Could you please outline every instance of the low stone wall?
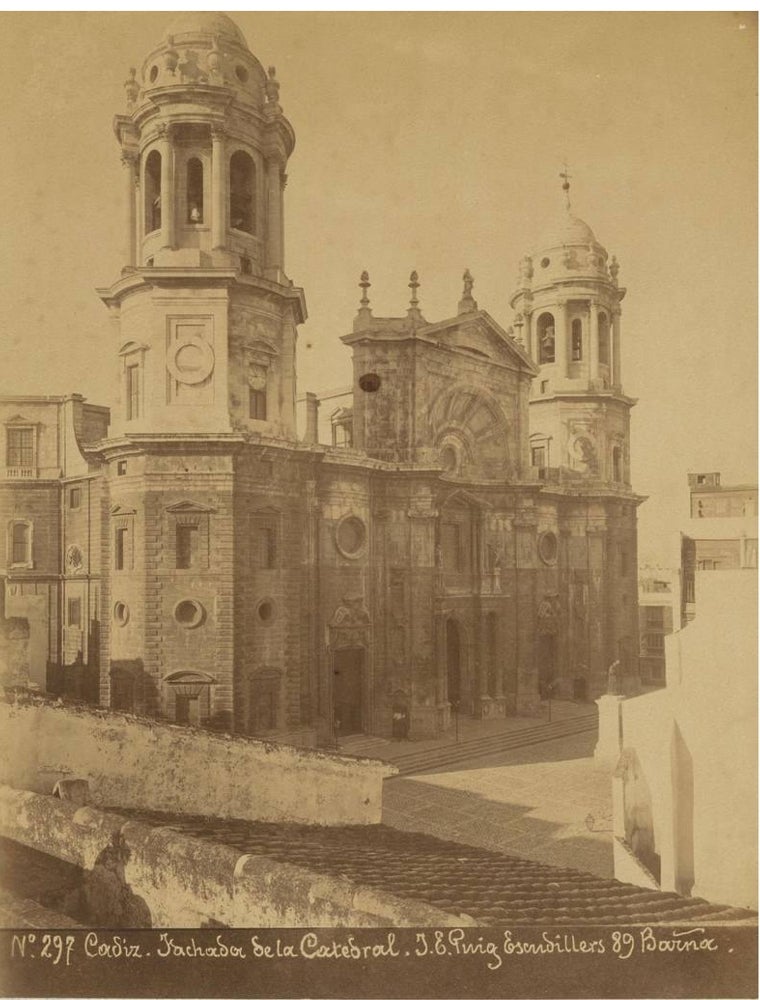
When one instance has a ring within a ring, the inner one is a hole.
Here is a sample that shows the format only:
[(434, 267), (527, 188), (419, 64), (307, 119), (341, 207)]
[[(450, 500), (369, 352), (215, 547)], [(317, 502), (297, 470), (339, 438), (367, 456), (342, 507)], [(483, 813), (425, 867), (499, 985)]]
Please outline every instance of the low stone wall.
[(84, 884), (89, 906), (108, 919), (109, 926), (130, 926), (122, 922), (132, 914), (138, 926), (167, 927), (197, 927), (219, 924), (235, 927), (352, 927), (475, 926), (477, 921), (465, 915), (454, 915), (413, 899), (408, 900), (339, 878), (316, 873), (302, 867), (276, 862), (264, 857), (246, 855), (231, 847), (197, 840), (166, 828), (153, 827), (86, 806), (81, 807), (44, 795), (0, 786), (0, 835), (75, 864), (88, 871)]
[(49, 794), (59, 778), (69, 776), (88, 780), (92, 804), (233, 818), (329, 825), (368, 824), (381, 822), (382, 780), (398, 772), (395, 767), (376, 761), (350, 758), (241, 737), (234, 737), (82, 706), (63, 705), (35, 698), (15, 703), (0, 703), (0, 782), (15, 788)]

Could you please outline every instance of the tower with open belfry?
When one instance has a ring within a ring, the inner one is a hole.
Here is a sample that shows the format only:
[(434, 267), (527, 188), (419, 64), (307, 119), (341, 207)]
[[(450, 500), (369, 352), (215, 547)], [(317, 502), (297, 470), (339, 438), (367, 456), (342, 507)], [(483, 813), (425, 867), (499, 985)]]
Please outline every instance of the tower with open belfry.
[[(108, 311), (113, 378), (109, 412), (74, 397), (3, 397), (5, 477), (0, 485), (0, 527), (5, 532), (4, 611), (16, 631), (0, 630), (0, 647), (13, 648), (11, 673), (56, 693), (95, 700), (115, 710), (290, 742), (327, 746), (356, 734), (424, 739), (445, 734), (462, 714), (481, 721), (538, 712), (549, 697), (588, 701), (607, 690), (609, 672), (626, 692), (638, 690), (636, 509), (641, 500), (630, 486), (629, 417), (634, 401), (622, 391), (619, 267), (585, 224), (566, 205), (554, 229), (522, 260), (508, 329), (477, 303), (475, 277), (467, 270), (451, 291), (452, 316), (434, 320), (425, 315), (424, 275), (399, 276), (399, 314), (375, 316), (369, 272), (361, 273), (358, 312), (341, 337), (353, 359), (352, 385), (302, 399), (303, 431), (296, 423), (296, 328), (306, 320), (304, 294), (284, 272), (285, 169), (296, 139), (282, 108), (276, 71), (259, 63), (233, 20), (219, 12), (179, 15), (125, 84), (126, 108), (113, 122), (123, 164), (123, 190), (115, 200), (124, 236), (124, 265), (114, 283), (98, 292)], [(24, 649), (47, 659), (46, 669), (24, 662)]]

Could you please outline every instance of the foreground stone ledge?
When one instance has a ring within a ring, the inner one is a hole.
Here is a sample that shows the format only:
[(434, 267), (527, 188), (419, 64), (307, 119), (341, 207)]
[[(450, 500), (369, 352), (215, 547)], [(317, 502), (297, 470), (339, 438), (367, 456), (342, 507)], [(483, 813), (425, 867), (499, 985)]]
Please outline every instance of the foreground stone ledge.
[[(351, 879), (314, 872), (305, 867), (278, 862), (262, 856), (252, 856), (225, 845), (189, 837), (167, 827), (152, 826), (89, 807), (79, 807), (49, 796), (0, 786), (0, 835), (80, 866), (90, 875), (89, 893), (98, 891), (99, 883), (111, 887), (117, 877), (122, 891), (138, 902), (154, 927), (199, 927), (217, 924), (239, 927), (353, 927), (474, 926), (477, 922), (467, 914), (454, 915), (418, 900), (409, 900), (355, 883)], [(93, 873), (107, 868), (111, 883), (92, 878)]]
[(326, 825), (372, 824), (381, 822), (382, 781), (398, 772), (392, 765), (367, 759), (355, 758), (179, 726), (103, 710), (54, 703), (30, 696), (21, 703), (0, 703), (0, 781), (13, 787), (49, 794), (63, 775), (88, 781), (91, 804), (229, 818)]

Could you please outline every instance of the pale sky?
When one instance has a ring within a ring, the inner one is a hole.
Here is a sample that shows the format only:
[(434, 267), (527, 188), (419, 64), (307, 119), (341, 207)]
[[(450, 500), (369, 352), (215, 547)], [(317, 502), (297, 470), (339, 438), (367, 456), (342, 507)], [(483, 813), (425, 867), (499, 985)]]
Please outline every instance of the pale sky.
[[(631, 421), (633, 488), (650, 498), (640, 510), (640, 562), (651, 561), (687, 515), (686, 471), (722, 471), (724, 482), (756, 482), (756, 13), (235, 13), (234, 17), (263, 66), (276, 65), (282, 104), (297, 136), (286, 193), (286, 271), (305, 291), (310, 316), (300, 334), (299, 391), (326, 389), (351, 380), (350, 354), (337, 338), (349, 331), (359, 298), (359, 273), (369, 269), (373, 310), (379, 315), (402, 315), (407, 306), (409, 271), (419, 271), (422, 313), (432, 322), (455, 314), (464, 267), (473, 272), (477, 302), (505, 327), (513, 321), (508, 303), (521, 255), (534, 249), (563, 206), (558, 174), (567, 158), (572, 176), (572, 207), (621, 263), (620, 283), (628, 288), (622, 315), (623, 388), (639, 400)], [(122, 172), (111, 117), (125, 110), (123, 81), (162, 35), (171, 13), (14, 13), (2, 15), (4, 50), (0, 71), (4, 143), (0, 166), (0, 205), (4, 234), (0, 249), (0, 392), (60, 394), (79, 391), (93, 402), (107, 403), (108, 372), (113, 360), (105, 310), (93, 290), (114, 280), (120, 269)]]

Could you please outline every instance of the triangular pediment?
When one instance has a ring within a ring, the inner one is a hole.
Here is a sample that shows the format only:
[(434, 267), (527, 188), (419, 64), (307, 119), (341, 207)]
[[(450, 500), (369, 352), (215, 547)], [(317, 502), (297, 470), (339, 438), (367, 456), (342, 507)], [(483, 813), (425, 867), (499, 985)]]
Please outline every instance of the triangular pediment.
[(20, 414), (17, 414), (3, 422), (7, 425), (21, 425), (28, 427), (37, 426), (37, 423)]
[(182, 501), (169, 505), (164, 509), (168, 512), (177, 514), (182, 513), (211, 513), (214, 509), (208, 506), (191, 501)]
[(462, 488), (457, 488), (447, 495), (441, 502), (441, 507), (448, 506), (457, 506), (482, 509), (490, 509), (493, 505), (479, 498), (467, 490)]
[(112, 516), (127, 515), (136, 515), (136, 509), (128, 507), (121, 505), (116, 505), (111, 508), (110, 512)]
[(466, 313), (427, 327), (419, 333), (419, 337), (449, 348), (463, 354), (500, 364), (537, 375), (540, 371), (531, 360), (524, 349), (484, 310)]

